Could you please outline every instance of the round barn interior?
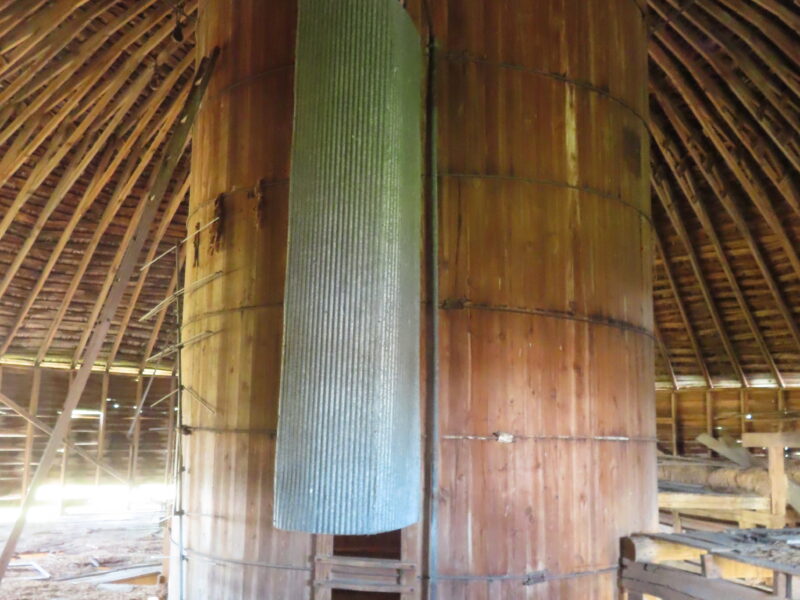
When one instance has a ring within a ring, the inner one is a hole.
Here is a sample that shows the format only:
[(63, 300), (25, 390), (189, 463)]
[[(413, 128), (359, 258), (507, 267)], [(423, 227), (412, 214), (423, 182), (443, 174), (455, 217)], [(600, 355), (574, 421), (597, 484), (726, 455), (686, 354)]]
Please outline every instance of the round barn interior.
[[(658, 577), (671, 579), (686, 599), (762, 593), (798, 598), (800, 560), (789, 537), (800, 520), (800, 4), (790, 0), (368, 0), (293, 0), (0, 0), (0, 544), (0, 598), (340, 599), (671, 598)], [(749, 562), (738, 570), (710, 555), (730, 542)], [(412, 523), (380, 513), (384, 506), (419, 515)], [(663, 574), (637, 565), (666, 562)]]

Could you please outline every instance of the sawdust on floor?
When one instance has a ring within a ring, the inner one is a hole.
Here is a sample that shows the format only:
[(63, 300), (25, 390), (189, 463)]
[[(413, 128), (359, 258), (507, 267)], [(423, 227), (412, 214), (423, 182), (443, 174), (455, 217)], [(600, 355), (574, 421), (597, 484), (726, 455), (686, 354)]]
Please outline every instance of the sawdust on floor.
[[(143, 517), (109, 520), (64, 519), (54, 523), (28, 524), (18, 544), (16, 561), (34, 561), (51, 575), (50, 580), (21, 580), (37, 574), (32, 570), (12, 569), (0, 587), (0, 600), (139, 600), (164, 599), (167, 593), (163, 585), (134, 586), (133, 591), (123, 591), (100, 589), (94, 584), (79, 584), (57, 580), (69, 577), (140, 564), (160, 561), (163, 557), (163, 529), (159, 528), (157, 516), (149, 515)], [(0, 528), (0, 539), (6, 539), (11, 527), (3, 524)]]

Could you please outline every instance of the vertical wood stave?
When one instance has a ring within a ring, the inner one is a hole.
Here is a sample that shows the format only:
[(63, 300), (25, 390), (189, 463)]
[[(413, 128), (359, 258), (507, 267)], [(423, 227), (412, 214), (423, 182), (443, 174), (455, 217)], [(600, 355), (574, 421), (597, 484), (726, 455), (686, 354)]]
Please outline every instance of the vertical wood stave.
[(197, 28), (199, 56), (219, 45), (221, 53), (197, 120), (193, 141), (191, 198), (187, 225), (190, 235), (217, 217), (222, 218), (187, 245), (186, 285), (221, 271), (222, 275), (185, 295), (181, 339), (214, 332), (202, 341), (187, 344), (182, 351), (182, 382), (216, 410), (212, 415), (190, 392), (183, 393), (184, 423), (193, 431), (184, 437), (187, 550), (186, 597), (219, 599), (310, 598), (311, 535), (276, 530), (272, 525), (275, 429), (277, 416), (287, 217), (287, 202), (293, 102), (293, 72), (296, 8), (294, 0), (224, 2), (217, 0), (201, 4)]
[[(431, 574), (438, 598), (613, 598), (619, 536), (656, 526), (656, 488), (650, 212), (646, 85), (646, 33), (642, 13), (631, 0), (605, 2), (502, 0), (491, 3), (461, 0), (429, 4), (438, 50), (437, 107), (439, 124), (439, 234), (441, 474), (438, 490), (438, 573)], [(427, 25), (420, 3), (410, 3), (423, 26)], [(500, 443), (497, 433), (512, 434), (513, 443)]]

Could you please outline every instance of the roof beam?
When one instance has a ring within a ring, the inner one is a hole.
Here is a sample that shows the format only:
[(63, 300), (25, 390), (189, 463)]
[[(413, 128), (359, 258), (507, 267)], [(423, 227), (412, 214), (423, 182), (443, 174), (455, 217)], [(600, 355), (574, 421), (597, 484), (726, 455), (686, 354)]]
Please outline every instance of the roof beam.
[[(84, 15), (74, 19), (68, 24), (51, 33), (34, 48), (30, 51), (13, 57), (5, 67), (6, 76), (9, 80), (8, 84), (0, 93), (5, 103), (11, 98), (29, 81), (47, 66), (62, 62), (53, 60), (82, 30), (96, 18), (110, 7), (116, 4), (117, 0), (104, 0), (104, 2), (91, 6)], [(130, 16), (120, 15), (119, 20), (113, 19), (116, 28), (121, 27), (129, 21)], [(109, 27), (103, 27), (100, 32), (94, 32), (94, 36), (100, 37)], [(145, 9), (137, 3), (135, 7), (138, 12)], [(70, 61), (66, 60), (62, 70)], [(17, 71), (11, 76), (12, 69)], [(151, 3), (156, 0), (147, 0)]]
[[(92, 105), (103, 97), (112, 86), (123, 83), (152, 50), (171, 34), (170, 24), (158, 25), (169, 12), (167, 7), (150, 15), (119, 40), (100, 57), (96, 56), (87, 72), (81, 71), (73, 75), (72, 70), (66, 70), (47, 86), (36, 98), (16, 115), (13, 122), (0, 133), (0, 145), (35, 114), (48, 108), (43, 105), (63, 100), (63, 104), (52, 118), (45, 119), (42, 128), (33, 135), (22, 150), (14, 154), (7, 153), (0, 160), (0, 186), (5, 184), (9, 178), (66, 119), (68, 125), (73, 111), (80, 105)], [(95, 86), (102, 77), (108, 75), (109, 70), (118, 57), (131, 45), (147, 34), (156, 29), (129, 57), (117, 70), (115, 75)]]
[[(785, 97), (780, 88), (770, 79), (770, 75), (762, 68), (746, 53), (739, 49), (732, 35), (726, 33), (724, 29), (695, 9), (686, 11), (684, 16), (707, 37), (717, 44), (724, 52), (709, 52), (695, 33), (686, 27), (682, 20), (670, 22), (671, 27), (675, 30), (699, 53), (704, 57), (761, 125), (767, 134), (781, 144), (788, 143), (790, 139), (782, 132), (793, 129), (799, 130), (796, 113), (789, 114)], [(779, 112), (775, 112), (757, 96), (736, 71), (737, 69), (768, 99), (773, 108)], [(800, 83), (795, 77), (788, 77), (784, 83), (796, 94), (800, 94)], [(667, 12), (658, 4), (663, 0), (651, 0), (651, 7), (663, 16)], [(723, 60), (725, 52), (729, 55), (730, 63)], [(671, 5), (675, 5), (676, 0), (665, 0)]]
[(57, 0), (45, 8), (37, 12), (31, 17), (21, 20), (13, 30), (3, 36), (3, 52), (11, 55), (4, 57), (6, 62), (0, 69), (0, 77), (4, 76), (12, 68), (16, 65), (18, 60), (38, 45), (43, 39), (89, 0)]
[[(49, 218), (57, 207), (64, 199), (71, 188), (104, 146), (133, 104), (140, 96), (153, 76), (153, 69), (145, 69), (110, 108), (113, 116), (107, 124), (101, 114), (106, 105), (98, 103), (84, 121), (94, 122), (99, 120), (104, 126), (96, 137), (90, 134), (85, 135), (81, 144), (74, 154), (72, 162), (61, 176), (56, 186), (38, 215), (35, 223), (0, 281), (0, 298), (4, 295), (27, 255), (35, 243)], [(111, 155), (116, 148), (112, 144), (104, 153), (103, 158), (98, 166), (96, 174), (102, 176), (108, 173)], [(0, 226), (0, 238), (4, 234), (8, 226), (4, 229)]]
[(752, 233), (744, 215), (730, 193), (715, 164), (708, 160), (708, 154), (691, 134), (692, 130), (690, 125), (680, 113), (667, 101), (659, 99), (659, 104), (682, 143), (683, 148), (677, 147), (666, 134), (664, 129), (655, 117), (651, 118), (651, 131), (656, 141), (661, 146), (663, 155), (676, 158), (684, 155), (687, 150), (695, 163), (702, 166), (700, 170), (719, 201), (727, 211), (743, 238), (761, 274), (775, 301), (777, 307), (799, 349), (800, 347), (800, 328), (780, 289), (778, 284), (761, 250)]
[(794, 12), (781, 3), (775, 0), (752, 0), (764, 9), (772, 13), (776, 16), (795, 32), (800, 31), (800, 17)]
[(754, 317), (722, 246), (709, 214), (697, 193), (697, 189), (691, 176), (686, 169), (679, 170), (675, 160), (676, 156), (669, 152), (666, 141), (667, 137), (664, 130), (655, 118), (651, 117), (651, 129), (653, 135), (660, 147), (662, 155), (669, 165), (678, 184), (695, 213), (701, 225), (703, 231), (709, 239), (735, 298), (753, 336), (769, 368), (779, 387), (784, 387), (784, 380), (778, 369), (771, 352)]
[[(785, 169), (781, 158), (772, 144), (763, 142), (763, 136), (758, 126), (753, 124), (747, 113), (740, 111), (735, 102), (731, 102), (727, 95), (713, 78), (709, 76), (693, 58), (670, 33), (661, 33), (656, 35), (661, 44), (675, 55), (705, 92), (705, 97), (717, 108), (717, 113), (731, 129), (775, 187), (780, 191), (786, 202), (800, 215), (800, 191), (793, 181), (792, 174)], [(687, 80), (676, 70), (669, 74), (676, 87), (688, 102), (701, 102)], [(657, 42), (651, 42), (650, 53), (663, 53)], [(716, 120), (716, 116), (703, 107), (702, 112), (705, 118)], [(800, 156), (794, 156), (796, 168), (800, 169)]]
[(669, 285), (677, 307), (688, 338), (696, 359), (697, 364), (708, 388), (713, 388), (713, 383), (706, 363), (683, 301), (677, 284), (674, 277), (664, 245), (657, 231), (654, 229), (654, 238), (657, 251), (661, 258)]
[[(74, 230), (86, 212), (96, 200), (119, 166), (130, 154), (135, 159), (139, 159), (144, 141), (157, 134), (165, 122), (166, 116), (156, 118), (157, 111), (163, 101), (173, 92), (179, 77), (194, 60), (190, 53), (162, 83), (159, 87), (143, 104), (143, 109), (131, 115), (135, 126), (131, 132), (123, 125), (122, 130), (127, 132), (112, 150), (114, 157), (106, 167), (97, 169), (94, 179), (89, 185), (65, 228), (33, 287), (21, 307), (0, 349), (0, 356), (5, 354), (58, 261)], [(186, 84), (172, 105), (175, 112), (189, 90)], [(5, 291), (5, 287), (1, 287), (0, 298)], [(105, 231), (106, 225), (101, 230)]]
[(45, 4), (48, 0), (33, 0), (24, 2), (13, 1), (0, 12), (0, 39), (14, 28), (20, 21), (25, 19), (30, 15), (39, 10), (40, 7)]
[(82, 254), (81, 261), (73, 276), (64, 298), (56, 314), (53, 319), (37, 354), (37, 363), (44, 359), (54, 339), (63, 318), (78, 288), (82, 278), (87, 269), (105, 231), (139, 179), (146, 168), (154, 158), (155, 154), (179, 115), (180, 103), (175, 103), (164, 116), (158, 132), (150, 142), (149, 147), (143, 140), (130, 154), (116, 188), (95, 229), (92, 238)]
[(744, 25), (737, 19), (732, 16), (720, 5), (724, 5), (738, 16), (758, 28), (770, 42), (775, 44), (796, 65), (800, 64), (800, 50), (795, 39), (789, 35), (762, 11), (756, 8), (750, 0), (718, 0), (718, 3), (704, 2), (700, 4), (702, 9), (747, 42), (754, 51), (768, 64), (773, 67), (781, 79), (785, 77), (792, 83), (798, 78), (794, 67), (785, 63), (778, 54), (774, 52), (768, 43), (756, 36), (752, 35)]
[[(686, 98), (688, 106), (700, 123), (703, 130), (749, 197), (754, 203), (778, 239), (796, 274), (800, 279), (800, 259), (794, 246), (790, 240), (783, 225), (763, 187), (757, 181), (744, 156), (735, 156), (731, 149), (737, 147), (736, 142), (728, 137), (709, 114), (702, 109), (695, 97)], [(672, 78), (670, 74), (674, 72), (675, 66), (663, 51), (658, 53), (657, 46), (651, 46), (651, 55), (668, 76)], [(659, 98), (664, 97), (664, 93), (651, 76), (650, 89)]]
[(667, 349), (660, 331), (656, 323), (654, 326), (654, 334), (659, 350), (668, 372), (668, 374), (672, 383), (673, 389), (678, 389), (678, 384), (674, 369)]
[(119, 349), (145, 283), (151, 266), (149, 263), (155, 258), (156, 253), (169, 225), (188, 192), (191, 179), (187, 171), (183, 183), (172, 197), (165, 210), (161, 221), (145, 258), (145, 267), (139, 274), (136, 285), (129, 299), (126, 311), (121, 321), (111, 350), (107, 359), (107, 364), (113, 364)]
[(722, 341), (723, 347), (736, 376), (744, 387), (749, 387), (749, 383), (726, 331), (702, 269), (697, 255), (678, 209), (675, 205), (671, 190), (666, 181), (659, 181), (657, 177), (653, 175), (652, 186), (686, 249), (688, 257), (718, 335)]
[[(147, 9), (156, 0), (144, 0), (138, 2), (117, 17), (109, 19), (107, 23), (89, 35), (77, 49), (71, 52), (65, 49), (78, 33), (88, 24), (89, 20), (97, 17), (98, 13), (93, 11), (86, 16), (86, 21), (75, 20), (78, 22), (71, 28), (64, 27), (52, 33), (53, 39), (48, 39), (41, 45), (45, 47), (32, 55), (34, 61), (29, 67), (21, 69), (11, 77), (8, 85), (0, 91), (0, 104), (19, 104), (29, 100), (35, 91), (51, 82), (58, 75), (68, 69), (76, 70), (121, 28), (126, 27), (141, 12)], [(60, 60), (51, 60), (63, 51)]]

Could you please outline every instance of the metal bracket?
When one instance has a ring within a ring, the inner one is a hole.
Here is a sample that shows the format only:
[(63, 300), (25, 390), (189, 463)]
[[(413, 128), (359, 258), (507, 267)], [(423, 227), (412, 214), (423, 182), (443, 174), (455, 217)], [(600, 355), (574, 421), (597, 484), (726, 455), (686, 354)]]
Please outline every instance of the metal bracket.
[(256, 215), (255, 222), (257, 230), (263, 229), (266, 212), (266, 180), (262, 178), (255, 185), (252, 192), (252, 197), (256, 198), (255, 211)]
[(212, 254), (219, 251), (221, 247), (224, 229), (225, 199), (225, 194), (220, 193), (216, 198), (214, 202), (214, 223), (211, 228), (210, 245), (210, 254)]

